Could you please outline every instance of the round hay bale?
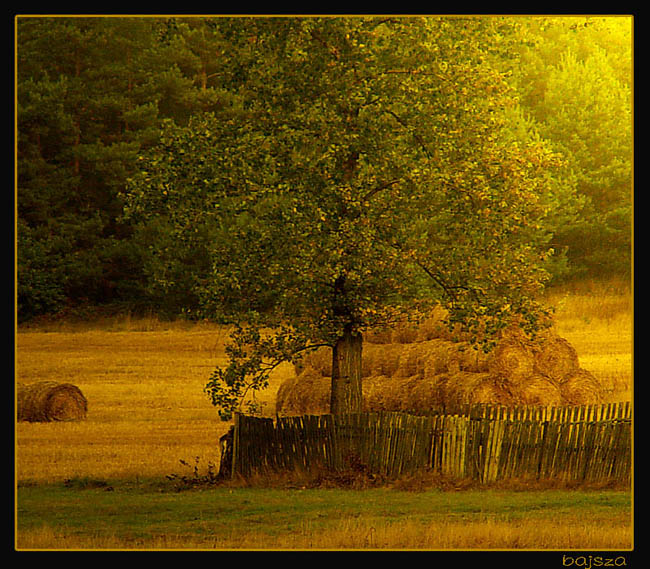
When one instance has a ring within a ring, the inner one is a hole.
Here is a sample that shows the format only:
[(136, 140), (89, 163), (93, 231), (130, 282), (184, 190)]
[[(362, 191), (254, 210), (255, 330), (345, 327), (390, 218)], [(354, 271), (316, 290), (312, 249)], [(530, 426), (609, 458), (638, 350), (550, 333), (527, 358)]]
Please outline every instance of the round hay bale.
[(586, 370), (581, 369), (563, 381), (559, 388), (564, 404), (575, 405), (582, 405), (602, 402), (604, 399), (604, 394), (600, 385), (594, 376)]
[[(331, 377), (332, 371), (332, 349), (328, 347), (322, 347), (304, 355), (301, 360), (294, 364), (295, 375), (299, 375), (308, 367), (317, 371), (324, 376)], [(362, 352), (362, 377), (368, 377), (373, 373), (372, 363), (375, 359), (375, 354), (384, 349), (382, 345), (364, 344)]]
[(560, 384), (573, 375), (579, 370), (579, 364), (577, 352), (566, 339), (553, 335), (547, 335), (543, 340), (535, 356), (535, 372), (548, 378), (554, 382)]
[(310, 367), (322, 374), (320, 375), (331, 377), (332, 371), (332, 348), (324, 346), (306, 353), (298, 364), (294, 366), (299, 375), (304, 369)]
[(404, 378), (415, 376), (424, 377), (424, 363), (427, 356), (427, 352), (426, 347), (421, 344), (412, 344), (404, 347), (399, 356), (398, 365), (395, 375)]
[(558, 387), (546, 377), (539, 375), (533, 375), (520, 385), (518, 394), (521, 399), (521, 403), (527, 405), (558, 406), (562, 404), (562, 397)]
[(497, 378), (491, 377), (487, 377), (480, 381), (473, 390), (468, 403), (496, 404), (503, 405), (512, 405), (517, 403), (516, 397), (513, 394), (508, 385), (504, 383)]
[(431, 378), (437, 375), (453, 371), (460, 371), (460, 365), (456, 366), (454, 363), (454, 356), (455, 348), (452, 342), (440, 339), (436, 339), (421, 343), (425, 346), (426, 353), (423, 364), (423, 375), (427, 378)]
[(534, 371), (535, 357), (534, 353), (530, 345), (521, 339), (514, 336), (505, 336), (498, 342), (496, 346), (487, 358), (487, 366), (490, 373), (494, 376), (505, 380), (516, 386), (522, 383), (532, 375)]
[(363, 335), (364, 343), (377, 344), (390, 344), (392, 341), (393, 330), (389, 328), (383, 329), (373, 329), (366, 331)]
[(431, 381), (435, 379), (439, 375), (446, 372), (446, 368), (441, 367), (438, 362), (439, 361), (435, 354), (426, 357), (423, 366), (423, 375), (424, 379)]
[[(376, 374), (381, 374), (382, 365), (389, 367), (391, 348), (388, 348), (388, 354), (387, 352), (387, 348), (391, 344), (372, 344), (364, 343), (362, 350), (362, 368), (361, 372), (362, 378), (366, 378)], [(400, 356), (395, 355), (395, 359)]]
[(461, 372), (441, 374), (427, 377), (414, 376), (406, 377), (372, 377), (364, 382), (364, 391), (365, 409), (369, 411), (399, 411), (420, 414), (444, 408), (451, 412), (466, 404), (483, 403), (510, 405), (517, 403), (516, 397), (505, 383), (487, 373), (475, 373)]
[(291, 408), (293, 404), (293, 398), (292, 393), (294, 390), (300, 375), (306, 368), (302, 368), (300, 373), (290, 377), (283, 381), (279, 387), (276, 396), (276, 414), (291, 414), (292, 412)]
[[(504, 330), (493, 351), (486, 355), (467, 341), (451, 340), (452, 335), (440, 331), (447, 326), (437, 323), (436, 337), (420, 328), (417, 343), (383, 343), (368, 341), (372, 334), (366, 333), (362, 354), (363, 408), (368, 411), (402, 411), (422, 413), (442, 407), (453, 409), (463, 404), (484, 403), (507, 405), (557, 405), (576, 402), (601, 400), (602, 390), (591, 374), (585, 379), (578, 372), (576, 352), (567, 341), (547, 332), (541, 338), (541, 343), (533, 343), (517, 326)], [(296, 368), (297, 376), (282, 384), (278, 392), (276, 406), (278, 414), (329, 413), (333, 353), (330, 348), (320, 348), (305, 355)], [(571, 384), (561, 391), (558, 386), (574, 377)]]
[(399, 367), (399, 362), (401, 353), (405, 345), (397, 344), (384, 344), (376, 347), (376, 349), (365, 350), (365, 356), (362, 351), (362, 362), (365, 357), (367, 363), (366, 364), (372, 376), (391, 376), (395, 375)]
[(299, 376), (287, 380), (280, 386), (276, 400), (276, 414), (281, 415), (326, 414), (330, 412), (331, 379), (323, 375), (317, 370), (312, 367), (305, 367)]
[(374, 375), (362, 381), (363, 409), (370, 412), (386, 411), (390, 411), (394, 410), (394, 403), (391, 390), (391, 385), (392, 381), (391, 377), (383, 375)]
[(455, 358), (454, 350), (444, 346), (438, 346), (434, 349), (429, 350), (428, 354), (423, 363), (423, 376), (426, 378), (433, 378), (438, 375), (450, 373), (455, 373), (461, 370), (460, 362)]
[(439, 339), (434, 339), (404, 346), (399, 356), (399, 363), (396, 375), (403, 377), (431, 377), (443, 373), (455, 373), (459, 371), (485, 371), (485, 366), (478, 361), (478, 352), (466, 344), (459, 344)]
[(414, 398), (413, 393), (416, 388), (421, 382), (421, 378), (415, 377), (403, 377), (373, 376), (363, 381), (363, 385), (364, 409), (374, 412), (383, 411), (392, 411), (417, 412), (419, 407), (426, 408), (425, 402), (420, 402), (418, 406), (413, 405)]
[(413, 325), (406, 324), (402, 324), (393, 330), (391, 341), (395, 344), (412, 344), (418, 340), (419, 332), (418, 327)]
[(81, 420), (86, 417), (88, 407), (86, 398), (78, 387), (69, 383), (59, 383), (51, 381), (44, 381), (35, 383), (17, 386), (17, 417), (19, 421), (40, 422)]
[(418, 331), (417, 338), (418, 341), (427, 341), (445, 337), (448, 338), (450, 332), (446, 320), (449, 314), (445, 309), (438, 305), (431, 312), (428, 317), (423, 320), (419, 325), (417, 331)]
[(447, 340), (438, 339), (422, 343), (426, 345), (429, 356), (425, 365), (425, 375), (435, 375), (441, 373), (455, 373), (459, 371), (470, 371), (476, 373), (487, 372), (488, 368), (486, 355), (466, 342), (451, 342)]
[(457, 373), (445, 374), (439, 376), (441, 380), (441, 391), (443, 403), (447, 409), (455, 409), (465, 404), (480, 403), (501, 403), (505, 397), (501, 390), (497, 389), (497, 384), (492, 376), (487, 373), (475, 373), (458, 371)]
[(442, 408), (444, 404), (441, 382), (438, 377), (430, 378), (425, 377), (416, 379), (418, 381), (411, 381), (408, 385), (408, 391), (405, 395), (403, 403), (406, 411), (415, 414), (425, 414), (433, 410), (438, 410)]
[(476, 373), (489, 372), (488, 355), (479, 348), (467, 343), (461, 343), (457, 345), (458, 358), (460, 361), (461, 370), (474, 372)]
[(422, 382), (422, 378), (417, 376), (410, 376), (403, 378), (393, 378), (393, 389), (395, 404), (395, 411), (399, 411), (414, 414), (427, 410), (427, 405), (423, 401), (418, 401), (415, 394)]

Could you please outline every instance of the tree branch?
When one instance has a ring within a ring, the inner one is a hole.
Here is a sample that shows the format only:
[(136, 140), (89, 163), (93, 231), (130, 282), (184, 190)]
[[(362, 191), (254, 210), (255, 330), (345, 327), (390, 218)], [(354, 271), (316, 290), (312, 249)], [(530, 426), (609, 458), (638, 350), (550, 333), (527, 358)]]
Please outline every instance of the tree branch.
[(315, 29), (312, 29), (310, 33), (313, 39), (319, 43), (330, 53), (334, 56), (337, 61), (340, 55), (339, 50), (335, 47), (329, 45)]
[(447, 284), (440, 276), (436, 274), (427, 267), (420, 261), (416, 260), (416, 264), (431, 278), (436, 282), (453, 301), (457, 301), (457, 296), (453, 290), (457, 288), (462, 288), (457, 286), (453, 287)]
[(420, 146), (425, 153), (428, 158), (431, 158), (432, 156), (424, 141), (420, 135), (412, 130), (408, 124), (398, 115), (393, 111), (389, 109), (389, 110), (384, 111), (394, 117), (397, 122), (407, 130), (412, 132), (413, 136), (416, 141)]
[(367, 201), (376, 194), (383, 190), (388, 188), (394, 185), (400, 181), (400, 179), (395, 179), (385, 183), (369, 191), (362, 197), (362, 201)]
[[(447, 295), (455, 302), (458, 300), (458, 296), (455, 291), (458, 290), (471, 291), (476, 292), (470, 287), (463, 285), (452, 285), (446, 282), (439, 273), (434, 271), (424, 264), (422, 260), (415, 258), (414, 260), (415, 264), (429, 276), (444, 292)], [(392, 247), (403, 253), (404, 252), (398, 243), (393, 243)]]

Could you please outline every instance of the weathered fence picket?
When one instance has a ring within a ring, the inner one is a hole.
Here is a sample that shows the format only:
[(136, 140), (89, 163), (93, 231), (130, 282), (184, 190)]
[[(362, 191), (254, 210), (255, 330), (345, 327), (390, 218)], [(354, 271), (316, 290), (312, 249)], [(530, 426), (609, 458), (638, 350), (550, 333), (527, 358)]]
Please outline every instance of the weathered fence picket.
[(631, 449), (631, 412), (629, 403), (572, 407), (532, 407), (510, 408), (489, 405), (469, 406), (452, 415), (414, 416), (402, 413), (367, 413), (344, 415), (309, 415), (298, 417), (258, 418), (238, 414), (235, 419), (232, 449), (232, 475), (246, 476), (267, 470), (320, 469), (340, 471), (350, 468), (361, 468), (390, 477), (421, 470), (431, 470), (453, 478), (470, 478), (486, 482), (519, 477), (598, 481), (609, 480), (627, 480), (630, 475)]

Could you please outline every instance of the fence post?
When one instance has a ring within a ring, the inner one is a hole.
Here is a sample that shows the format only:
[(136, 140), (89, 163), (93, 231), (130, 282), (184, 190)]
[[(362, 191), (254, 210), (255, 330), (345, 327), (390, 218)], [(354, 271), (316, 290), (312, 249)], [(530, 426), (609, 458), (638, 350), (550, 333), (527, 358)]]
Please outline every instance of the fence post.
[(234, 420), (234, 424), (232, 446), (232, 464), (231, 479), (235, 479), (235, 474), (238, 472), (239, 468), (240, 440), (240, 413), (235, 411)]

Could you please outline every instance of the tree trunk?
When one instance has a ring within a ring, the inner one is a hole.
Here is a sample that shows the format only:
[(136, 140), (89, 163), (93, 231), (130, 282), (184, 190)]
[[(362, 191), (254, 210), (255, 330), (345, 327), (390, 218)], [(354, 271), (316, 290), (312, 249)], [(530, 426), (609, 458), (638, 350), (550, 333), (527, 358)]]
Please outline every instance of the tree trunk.
[(333, 350), (330, 413), (334, 414), (357, 413), (362, 412), (362, 376), (361, 372), (362, 352), (362, 334), (353, 332), (347, 327), (342, 337), (337, 340)]

